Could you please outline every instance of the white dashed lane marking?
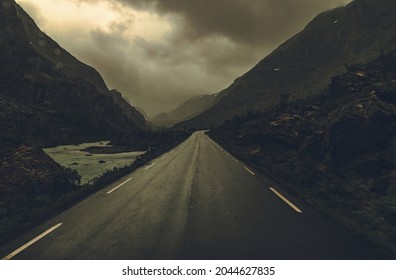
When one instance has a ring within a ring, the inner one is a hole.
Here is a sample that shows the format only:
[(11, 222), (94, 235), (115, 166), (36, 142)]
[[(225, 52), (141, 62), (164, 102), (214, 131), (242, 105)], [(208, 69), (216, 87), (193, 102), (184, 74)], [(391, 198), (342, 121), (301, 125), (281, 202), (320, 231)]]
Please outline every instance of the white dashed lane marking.
[(152, 163), (152, 164), (146, 167), (145, 170), (149, 169), (150, 168), (156, 164), (154, 163)]
[(111, 193), (119, 188), (124, 185), (132, 179), (133, 178), (130, 178), (128, 179), (111, 190), (107, 192), (107, 194), (111, 194)]
[(302, 213), (302, 211), (296, 206), (292, 203), (276, 190), (274, 188), (270, 187), (270, 190), (273, 192), (279, 197), (293, 209), (297, 212), (300, 213)]
[(58, 228), (63, 224), (61, 223), (58, 224), (52, 227), (38, 236), (33, 239), (19, 248), (2, 259), (4, 260), (8, 260), (12, 259), (12, 258), (38, 241)]
[(245, 165), (244, 169), (248, 171), (251, 175), (255, 176), (256, 174), (247, 167)]

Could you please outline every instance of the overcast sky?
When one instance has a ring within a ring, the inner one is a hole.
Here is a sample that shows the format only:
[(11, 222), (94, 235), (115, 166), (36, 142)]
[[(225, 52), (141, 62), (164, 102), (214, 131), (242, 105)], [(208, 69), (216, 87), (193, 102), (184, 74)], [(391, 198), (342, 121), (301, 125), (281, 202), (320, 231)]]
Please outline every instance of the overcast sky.
[(188, 98), (195, 95), (216, 93), (226, 87), (251, 68), (281, 43), (299, 31), (316, 15), (322, 11), (351, 2), (351, 0), (16, 0), (20, 5), (32, 16), (41, 29), (80, 60), (96, 68), (104, 78), (110, 89), (115, 88), (122, 92), (133, 105), (140, 107), (151, 115), (172, 109)]

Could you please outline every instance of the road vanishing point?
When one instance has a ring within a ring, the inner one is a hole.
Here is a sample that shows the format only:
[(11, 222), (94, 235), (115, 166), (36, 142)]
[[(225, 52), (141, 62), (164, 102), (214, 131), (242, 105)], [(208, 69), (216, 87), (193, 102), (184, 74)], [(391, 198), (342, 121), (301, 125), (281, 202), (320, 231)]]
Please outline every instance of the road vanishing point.
[(176, 148), (152, 161), (94, 194), (67, 210), (10, 242), (0, 246), (1, 259), (68, 260), (98, 259), (109, 260), (138, 259), (142, 260), (159, 259), (305, 259), (372, 259), (377, 257), (367, 244), (325, 218), (291, 196), (264, 176), (229, 153), (207, 136), (204, 131), (195, 133)]

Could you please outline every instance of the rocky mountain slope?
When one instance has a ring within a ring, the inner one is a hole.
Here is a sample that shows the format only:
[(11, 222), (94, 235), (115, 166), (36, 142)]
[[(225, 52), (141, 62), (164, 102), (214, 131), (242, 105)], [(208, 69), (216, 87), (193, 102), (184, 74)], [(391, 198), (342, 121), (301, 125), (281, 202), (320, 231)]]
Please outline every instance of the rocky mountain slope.
[(55, 67), (62, 70), (67, 76), (76, 77), (80, 77), (84, 80), (96, 86), (98, 90), (104, 93), (108, 92), (108, 89), (103, 79), (95, 69), (81, 62), (64, 49), (56, 42), (51, 38), (41, 31), (32, 18), (17, 4), (13, 1), (8, 1), (15, 9), (16, 15), (23, 27), (26, 37), (34, 50), (36, 52), (53, 63)]
[(349, 67), (348, 71), (342, 75), (333, 78), (330, 87), (319, 95), (305, 100), (289, 101), (284, 98), (274, 107), (260, 113), (250, 112), (244, 116), (232, 118), (209, 134), (234, 154), (270, 176), (282, 186), (303, 199), (327, 215), (354, 231), (358, 235), (375, 243), (394, 259), (396, 255), (396, 156), (395, 152), (396, 136), (396, 50), (387, 55), (382, 55), (371, 63)]
[(20, 19), (31, 45), (36, 52), (50, 61), (67, 76), (75, 78), (80, 78), (88, 82), (96, 87), (98, 91), (113, 98), (113, 102), (118, 105), (127, 116), (141, 128), (145, 128), (145, 121), (141, 114), (130, 104), (123, 98), (121, 93), (113, 94), (113, 91), (109, 91), (103, 79), (97, 71), (93, 68), (80, 61), (64, 49), (55, 41), (40, 30), (32, 19), (19, 5), (12, 1), (11, 3), (15, 8), (17, 16)]
[(39, 30), (30, 17), (12, 0), (5, 0), (0, 7), (0, 115), (0, 124), (2, 131), (0, 138), (3, 147), (9, 145), (17, 146), (22, 143), (45, 145), (107, 138), (118, 132), (134, 130), (139, 130), (145, 126), (144, 118), (124, 101), (119, 95), (110, 94), (100, 75), (92, 68), (80, 62), (64, 50), (60, 46)]
[(137, 108), (133, 107), (122, 95), (122, 93), (114, 89), (109, 91), (109, 94), (113, 100), (114, 103), (119, 106), (123, 114), (129, 118), (130, 120), (135, 122), (139, 128), (145, 128), (146, 126), (146, 118), (142, 112)]
[(223, 98), (213, 106), (190, 121), (180, 124), (180, 126), (199, 127), (207, 127), (220, 124), (227, 119), (250, 110), (262, 110), (277, 103), (281, 94), (288, 94), (291, 100), (312, 96), (317, 94), (328, 86), (332, 77), (346, 71), (345, 65), (367, 62), (378, 56), (381, 52), (388, 53), (396, 44), (396, 2), (392, 0), (356, 0), (346, 6), (338, 8), (322, 13), (310, 22), (303, 31), (291, 38), (262, 60), (251, 70), (236, 80), (226, 91)]

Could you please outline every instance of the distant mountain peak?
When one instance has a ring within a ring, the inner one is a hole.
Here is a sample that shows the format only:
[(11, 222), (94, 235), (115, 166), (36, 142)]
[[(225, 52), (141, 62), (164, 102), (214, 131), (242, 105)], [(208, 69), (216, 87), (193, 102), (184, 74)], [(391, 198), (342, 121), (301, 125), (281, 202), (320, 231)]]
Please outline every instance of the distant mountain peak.
[(219, 94), (215, 94), (213, 95), (201, 95), (192, 97), (182, 103), (173, 110), (169, 112), (165, 113), (161, 113), (155, 116), (152, 120), (153, 124), (158, 126), (162, 126), (169, 127), (174, 125), (174, 124), (189, 120), (197, 115), (207, 109), (219, 100)]

